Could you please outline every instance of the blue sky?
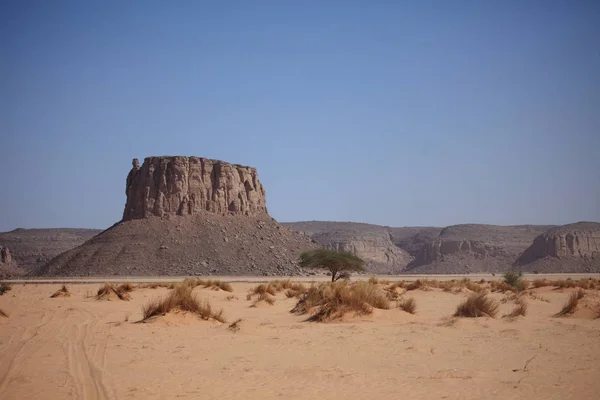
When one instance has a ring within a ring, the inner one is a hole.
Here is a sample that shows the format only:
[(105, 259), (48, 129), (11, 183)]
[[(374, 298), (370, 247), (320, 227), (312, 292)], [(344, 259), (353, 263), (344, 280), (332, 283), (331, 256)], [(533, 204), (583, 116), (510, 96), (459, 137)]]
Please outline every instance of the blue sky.
[(600, 3), (596, 1), (260, 1), (4, 1), (0, 2), (0, 167), (2, 171), (0, 232), (20, 227), (107, 227), (120, 219), (125, 202), (125, 179), (133, 159), (154, 155), (195, 155), (255, 166), (266, 189), (269, 212), (280, 221), (311, 220), (359, 221), (396, 226), (469, 223), (512, 224), (560, 224), (584, 220), (600, 221)]

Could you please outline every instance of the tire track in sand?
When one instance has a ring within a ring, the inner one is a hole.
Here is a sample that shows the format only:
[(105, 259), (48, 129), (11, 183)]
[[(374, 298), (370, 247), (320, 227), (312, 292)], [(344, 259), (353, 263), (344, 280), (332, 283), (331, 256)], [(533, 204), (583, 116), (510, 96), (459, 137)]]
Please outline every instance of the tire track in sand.
[[(78, 316), (78, 323), (70, 325), (67, 331), (66, 351), (69, 365), (69, 373), (74, 383), (77, 399), (88, 400), (94, 400), (115, 399), (105, 382), (105, 353), (109, 327), (107, 324), (99, 324), (97, 317), (85, 310), (79, 310), (83, 312), (84, 321)], [(99, 328), (99, 332), (95, 332), (93, 328)]]

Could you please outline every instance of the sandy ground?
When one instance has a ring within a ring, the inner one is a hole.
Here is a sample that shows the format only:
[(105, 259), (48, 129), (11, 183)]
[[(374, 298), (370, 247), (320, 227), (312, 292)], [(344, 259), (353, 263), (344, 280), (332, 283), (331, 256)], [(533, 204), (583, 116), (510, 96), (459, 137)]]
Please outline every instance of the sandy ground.
[[(0, 308), (10, 315), (0, 319), (0, 399), (277, 399), (386, 399), (397, 398), (422, 399), (597, 399), (600, 392), (600, 319), (592, 320), (586, 309), (569, 318), (553, 318), (569, 294), (568, 290), (536, 289), (543, 300), (528, 299), (528, 315), (512, 321), (503, 318), (449, 319), (456, 305), (466, 297), (465, 293), (452, 294), (438, 290), (408, 292), (417, 302), (417, 315), (410, 315), (398, 309), (376, 310), (372, 316), (351, 318), (339, 323), (314, 323), (289, 313), (296, 301), (279, 294), (275, 304), (252, 307), (245, 295), (253, 283), (233, 283), (234, 293), (197, 288), (193, 292), (211, 301), (213, 307), (223, 308), (229, 323), (241, 317), (240, 330), (232, 333), (227, 324), (203, 321), (186, 314), (167, 315), (149, 323), (134, 323), (141, 318), (142, 303), (169, 293), (165, 288), (135, 290), (130, 301), (98, 301), (88, 296), (97, 290), (98, 284), (75, 284), (68, 286), (73, 296), (66, 298), (48, 298), (59, 287), (51, 284), (18, 284), (0, 298)], [(501, 304), (500, 314), (510, 312), (513, 303)], [(587, 298), (598, 300), (599, 291), (588, 291)], [(503, 294), (493, 294), (494, 298), (501, 299)]]

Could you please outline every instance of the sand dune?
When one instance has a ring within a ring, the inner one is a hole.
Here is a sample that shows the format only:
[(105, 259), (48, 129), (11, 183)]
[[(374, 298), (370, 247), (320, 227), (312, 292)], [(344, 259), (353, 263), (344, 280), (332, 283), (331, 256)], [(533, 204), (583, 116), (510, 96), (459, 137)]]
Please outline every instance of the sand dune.
[[(447, 293), (439, 289), (409, 292), (418, 305), (414, 316), (396, 308), (375, 311), (372, 315), (346, 318), (344, 322), (326, 323), (305, 322), (306, 317), (289, 313), (296, 301), (277, 293), (275, 304), (252, 307), (245, 294), (256, 283), (233, 283), (234, 293), (198, 288), (193, 291), (203, 299), (209, 299), (213, 307), (223, 309), (228, 323), (201, 320), (189, 313), (168, 314), (149, 323), (135, 323), (142, 318), (142, 304), (169, 293), (167, 288), (137, 289), (131, 293), (131, 301), (98, 301), (93, 298), (99, 284), (69, 285), (70, 297), (49, 298), (61, 286), (53, 285), (13, 285), (12, 290), (0, 297), (0, 306), (10, 317), (0, 319), (0, 399), (254, 399), (363, 399), (367, 398), (456, 399), (595, 399), (600, 391), (598, 368), (600, 361), (600, 319), (593, 319), (586, 309), (600, 302), (598, 290), (589, 290), (577, 313), (565, 318), (554, 318), (573, 289), (536, 288), (536, 296), (527, 296), (528, 314), (513, 320), (484, 318), (450, 318), (458, 304), (466, 298), (467, 293)], [(500, 303), (500, 315), (509, 313), (515, 301)], [(229, 323), (242, 318), (237, 331), (227, 329)], [(492, 297), (498, 300), (508, 296), (495, 292)]]

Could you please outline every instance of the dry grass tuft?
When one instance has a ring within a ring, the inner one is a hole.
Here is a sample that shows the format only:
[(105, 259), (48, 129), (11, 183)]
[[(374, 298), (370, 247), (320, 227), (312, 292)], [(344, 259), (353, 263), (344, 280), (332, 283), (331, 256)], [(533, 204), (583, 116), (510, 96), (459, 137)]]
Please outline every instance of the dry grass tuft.
[(274, 305), (276, 300), (275, 297), (271, 296), (268, 292), (264, 292), (259, 294), (252, 304), (251, 307), (255, 307), (257, 306), (259, 302), (263, 301), (270, 305)]
[(187, 286), (193, 289), (194, 288), (200, 286), (204, 288), (209, 288), (215, 290), (221, 290), (229, 292), (233, 292), (233, 288), (229, 282), (223, 282), (219, 280), (207, 280), (199, 279), (187, 278), (183, 281), (182, 285)]
[(498, 304), (495, 300), (488, 298), (486, 294), (480, 293), (473, 293), (462, 303), (458, 305), (454, 314), (455, 317), (469, 317), (473, 318), (486, 316), (494, 318), (498, 311)]
[(62, 287), (50, 296), (51, 298), (62, 297), (69, 297), (71, 294), (66, 286), (66, 285), (63, 284)]
[(0, 310), (0, 317), (8, 318), (9, 317), (7, 313), (1, 309)]
[(163, 299), (155, 299), (144, 305), (142, 309), (143, 315), (142, 322), (157, 316), (164, 315), (169, 312), (177, 310), (181, 311), (194, 313), (204, 320), (212, 319), (221, 322), (225, 322), (222, 310), (214, 311), (208, 301), (200, 301), (196, 296), (192, 294), (192, 288), (187, 285), (179, 285)]
[(243, 320), (240, 318), (238, 319), (229, 325), (227, 329), (233, 332), (236, 332), (240, 330), (240, 324)]
[(539, 288), (549, 286), (551, 286), (551, 282), (549, 280), (545, 279), (535, 279), (532, 283), (534, 288)]
[(560, 317), (569, 315), (573, 313), (577, 308), (579, 299), (583, 297), (581, 290), (576, 292), (572, 292), (560, 311), (553, 317)]
[(379, 283), (379, 279), (375, 276), (374, 275), (369, 278), (368, 283), (373, 284), (375, 285)]
[(513, 309), (510, 313), (503, 316), (503, 318), (515, 318), (519, 316), (525, 316), (527, 311), (527, 304), (523, 297), (519, 297), (516, 301)]
[(11, 285), (4, 282), (1, 282), (0, 285), (0, 295), (2, 295), (11, 290), (12, 289)]
[(351, 312), (357, 315), (363, 315), (372, 313), (373, 308), (384, 309), (389, 309), (389, 301), (382, 290), (376, 285), (365, 282), (357, 282), (353, 284), (349, 284), (346, 282), (335, 282), (311, 287), (299, 300), (291, 312), (300, 315), (310, 313), (309, 321), (323, 322), (338, 319)]
[(134, 286), (129, 282), (124, 282), (126, 283), (123, 283), (116, 288), (118, 292), (123, 293), (128, 293), (133, 291), (134, 290)]
[(404, 311), (411, 314), (415, 314), (416, 308), (416, 301), (412, 298), (407, 298), (407, 299), (399, 301), (398, 303), (398, 307), (402, 309)]
[(423, 283), (421, 280), (417, 279), (416, 281), (409, 284), (404, 288), (408, 291), (410, 291), (422, 288), (423, 287)]
[(106, 283), (98, 289), (96, 296), (97, 300), (109, 299), (112, 292), (121, 300), (128, 301), (130, 298), (128, 292), (124, 291), (125, 289), (122, 288), (123, 285), (116, 287), (113, 285)]
[[(295, 297), (298, 298), (307, 291), (306, 287), (301, 283), (294, 283), (289, 279), (284, 281), (280, 280), (275, 280), (265, 284), (261, 284), (250, 289), (247, 295), (247, 300), (252, 300), (253, 296), (257, 295), (266, 301), (264, 295), (268, 294), (275, 297), (277, 293), (284, 291), (284, 293), (287, 298), (291, 298)], [(256, 300), (255, 303), (262, 300)]]
[(230, 301), (234, 300), (237, 300), (238, 299), (237, 296), (233, 295), (228, 295), (226, 298), (226, 300)]

